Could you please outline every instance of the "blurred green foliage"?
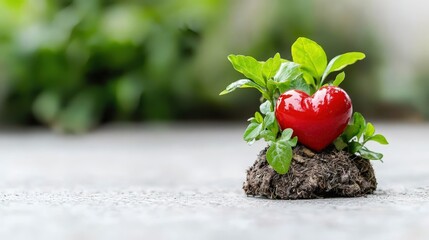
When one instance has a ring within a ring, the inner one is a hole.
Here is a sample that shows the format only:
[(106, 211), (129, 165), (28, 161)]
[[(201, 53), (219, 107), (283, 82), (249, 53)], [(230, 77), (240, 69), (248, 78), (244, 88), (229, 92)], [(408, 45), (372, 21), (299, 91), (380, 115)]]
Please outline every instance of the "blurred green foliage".
[[(217, 119), (245, 117), (259, 104), (257, 92), (248, 92), (225, 98), (219, 98), (218, 94), (226, 84), (241, 77), (230, 67), (226, 57), (229, 53), (251, 55), (263, 60), (279, 51), (284, 58), (289, 58), (291, 43), (299, 36), (306, 36), (314, 39), (325, 47), (330, 58), (342, 52), (351, 51), (363, 51), (369, 56), (366, 61), (346, 78), (355, 79), (359, 84), (346, 80), (344, 84), (346, 89), (350, 88), (352, 97), (360, 112), (369, 101), (377, 88), (360, 87), (370, 82), (374, 83), (376, 76), (371, 63), (378, 61), (375, 49), (377, 45), (370, 30), (361, 27), (349, 16), (349, 23), (339, 22), (320, 14), (314, 1), (287, 1), (163, 0), (128, 1), (112, 0), (1, 0), (0, 5), (0, 92), (1, 120), (21, 124), (43, 123), (59, 131), (74, 132), (83, 132), (103, 122), (120, 120), (137, 121), (184, 119)], [(362, 98), (355, 96), (353, 90), (368, 97)]]

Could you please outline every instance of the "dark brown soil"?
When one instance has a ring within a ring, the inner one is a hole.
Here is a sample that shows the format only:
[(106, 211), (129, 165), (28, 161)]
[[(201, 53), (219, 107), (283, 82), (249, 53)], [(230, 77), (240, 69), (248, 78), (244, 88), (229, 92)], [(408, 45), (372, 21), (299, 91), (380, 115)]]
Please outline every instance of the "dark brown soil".
[(375, 191), (377, 184), (374, 171), (370, 162), (357, 156), (344, 151), (338, 151), (332, 147), (327, 149), (320, 153), (316, 153), (301, 145), (297, 145), (294, 149), (294, 154), (289, 172), (283, 175), (277, 174), (268, 164), (265, 157), (267, 149), (265, 149), (260, 152), (256, 161), (247, 172), (247, 177), (244, 183), (243, 188), (246, 194), (252, 196), (260, 196), (272, 199), (304, 199), (334, 197), (355, 197), (373, 193)]

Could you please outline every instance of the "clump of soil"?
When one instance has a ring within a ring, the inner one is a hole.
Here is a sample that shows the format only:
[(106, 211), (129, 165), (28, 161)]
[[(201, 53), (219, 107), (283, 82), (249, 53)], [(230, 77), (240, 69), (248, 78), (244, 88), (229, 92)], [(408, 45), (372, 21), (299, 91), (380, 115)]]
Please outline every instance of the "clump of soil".
[(288, 173), (283, 175), (278, 174), (269, 166), (265, 156), (267, 148), (260, 152), (256, 161), (247, 172), (247, 177), (244, 183), (243, 188), (247, 195), (256, 196), (261, 196), (273, 199), (304, 199), (334, 197), (355, 197), (373, 193), (377, 185), (375, 174), (370, 161), (344, 151), (338, 151), (333, 147), (328, 148), (322, 152), (318, 153), (312, 151), (301, 145), (294, 147), (294, 153), (291, 165)]

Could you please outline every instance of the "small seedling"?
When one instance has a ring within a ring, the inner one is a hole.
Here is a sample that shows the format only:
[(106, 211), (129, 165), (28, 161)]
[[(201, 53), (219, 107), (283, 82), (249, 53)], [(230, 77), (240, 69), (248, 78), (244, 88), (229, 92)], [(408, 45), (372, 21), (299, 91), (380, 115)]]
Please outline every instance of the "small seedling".
[[(381, 144), (388, 144), (386, 138), (378, 133), (374, 135), (375, 129), (371, 123), (367, 123), (360, 113), (354, 112), (352, 120), (352, 106), (350, 98), (344, 90), (338, 87), (345, 79), (345, 67), (365, 58), (365, 54), (358, 52), (350, 52), (335, 57), (328, 62), (326, 54), (320, 45), (309, 39), (301, 37), (291, 46), (292, 61), (282, 59), (279, 53), (265, 61), (259, 61), (250, 56), (234, 55), (227, 56), (235, 69), (247, 78), (231, 83), (220, 95), (227, 94), (239, 88), (255, 88), (262, 94), (262, 100), (259, 109), (248, 121), (250, 122), (244, 133), (243, 139), (250, 144), (263, 138), (269, 145), (266, 155), (267, 161), (278, 174), (284, 174), (288, 172), (292, 160), (293, 149), (298, 142), (316, 151), (320, 151), (333, 143), (338, 150), (344, 150), (370, 160), (381, 160), (384, 155), (369, 150), (365, 145), (369, 141), (375, 141)], [(330, 76), (336, 72), (335, 78)]]

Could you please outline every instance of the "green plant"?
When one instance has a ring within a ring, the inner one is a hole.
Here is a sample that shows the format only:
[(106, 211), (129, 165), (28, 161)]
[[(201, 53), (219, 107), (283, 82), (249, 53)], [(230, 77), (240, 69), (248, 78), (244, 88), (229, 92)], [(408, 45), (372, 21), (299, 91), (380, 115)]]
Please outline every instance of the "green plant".
[[(269, 143), (270, 147), (267, 151), (267, 160), (270, 164), (277, 172), (282, 174), (287, 172), (292, 158), (292, 149), (297, 143), (297, 137), (292, 138), (292, 129), (286, 129), (281, 134), (274, 112), (275, 103), (279, 93), (279, 81), (275, 81), (274, 78), (279, 80), (279, 76), (275, 77), (281, 65), (287, 61), (281, 58), (279, 52), (273, 57), (264, 62), (261, 62), (249, 56), (231, 55), (228, 58), (236, 70), (248, 78), (239, 80), (227, 86), (225, 90), (219, 94), (222, 95), (229, 93), (238, 88), (255, 88), (260, 92), (265, 100), (260, 106), (260, 112), (255, 112), (255, 115), (248, 120), (250, 123), (246, 129), (243, 136), (244, 140), (251, 144), (255, 141), (262, 138)], [(287, 69), (283, 74), (287, 74)]]
[[(329, 74), (343, 70), (347, 66), (365, 58), (365, 54), (358, 52), (350, 52), (335, 57), (328, 63), (326, 54), (322, 47), (310, 39), (300, 37), (292, 46), (292, 61), (281, 58), (279, 53), (265, 61), (259, 61), (249, 56), (235, 55), (227, 56), (235, 69), (246, 77), (230, 84), (219, 95), (227, 94), (239, 88), (256, 88), (262, 96), (262, 103), (259, 112), (255, 112), (254, 116), (249, 119), (250, 123), (244, 133), (243, 139), (250, 144), (263, 138), (269, 145), (266, 156), (267, 161), (277, 173), (282, 174), (287, 173), (292, 159), (292, 148), (296, 145), (298, 140), (296, 136), (292, 138), (294, 130), (287, 128), (281, 131), (275, 115), (276, 102), (280, 94), (291, 89), (297, 89), (312, 94), (325, 85), (337, 86), (345, 79), (345, 72), (340, 72), (334, 79), (328, 80)], [(335, 142), (339, 149), (346, 149), (352, 153), (356, 153), (366, 159), (381, 159), (382, 155), (370, 151), (364, 146), (366, 142), (371, 140), (388, 144), (383, 135), (373, 135), (375, 130), (372, 124), (365, 124), (362, 115), (355, 113), (354, 120), (347, 128), (344, 134)], [(361, 135), (365, 136), (363, 142), (359, 142)]]
[(347, 149), (351, 153), (357, 154), (366, 159), (373, 160), (380, 160), (383, 158), (383, 154), (369, 150), (365, 145), (368, 141), (374, 141), (384, 145), (388, 144), (388, 142), (384, 136), (380, 134), (375, 134), (375, 129), (372, 123), (366, 121), (361, 113), (355, 112), (351, 121), (341, 136), (337, 138), (334, 142), (335, 147), (339, 150)]

